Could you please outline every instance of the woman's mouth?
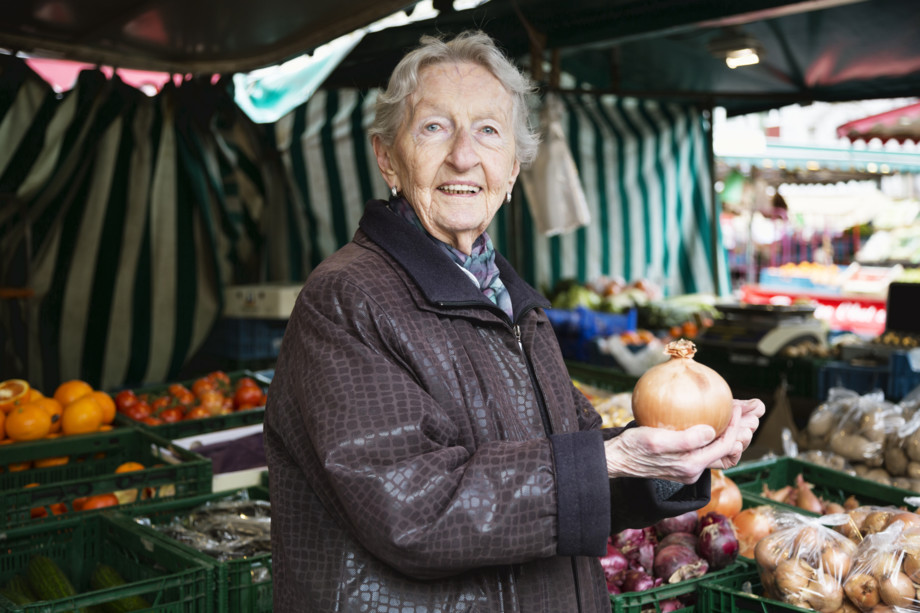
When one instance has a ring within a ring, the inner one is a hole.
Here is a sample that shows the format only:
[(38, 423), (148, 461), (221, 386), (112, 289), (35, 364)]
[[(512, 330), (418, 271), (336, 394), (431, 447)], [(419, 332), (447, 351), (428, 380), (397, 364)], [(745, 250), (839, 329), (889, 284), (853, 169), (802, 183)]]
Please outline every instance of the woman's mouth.
[(479, 187), (470, 185), (445, 185), (438, 187), (438, 190), (444, 193), (452, 195), (466, 195), (477, 194), (482, 190)]

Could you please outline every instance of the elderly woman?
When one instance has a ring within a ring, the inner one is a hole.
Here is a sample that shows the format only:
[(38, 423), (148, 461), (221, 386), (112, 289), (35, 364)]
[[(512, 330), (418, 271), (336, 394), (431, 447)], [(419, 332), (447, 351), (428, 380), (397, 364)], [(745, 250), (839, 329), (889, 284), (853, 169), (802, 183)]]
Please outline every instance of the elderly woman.
[(759, 401), (735, 401), (731, 425), (718, 439), (709, 425), (678, 432), (642, 427), (601, 431), (599, 416), (570, 380), (546, 314), (547, 300), (526, 284), (494, 249), (486, 229), (499, 208), (508, 200), (522, 164), (532, 160), (538, 140), (527, 126), (528, 81), (483, 33), (465, 33), (447, 42), (427, 37), (401, 61), (379, 99), (371, 136), (379, 168), (392, 193), (388, 201), (369, 201), (353, 240), (318, 266), (308, 279), (290, 318), (268, 397), (264, 434), (271, 479), (274, 611), (386, 611), (407, 613), (468, 611), (609, 612), (610, 603), (599, 561), (610, 533), (702, 507), (709, 499), (709, 468), (733, 466), (750, 441), (764, 407)]

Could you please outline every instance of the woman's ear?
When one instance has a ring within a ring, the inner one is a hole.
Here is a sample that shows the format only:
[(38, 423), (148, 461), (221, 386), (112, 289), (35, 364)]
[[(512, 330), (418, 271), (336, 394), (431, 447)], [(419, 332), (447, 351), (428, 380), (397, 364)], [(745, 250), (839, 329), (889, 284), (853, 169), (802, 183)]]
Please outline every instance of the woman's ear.
[(397, 177), (396, 170), (391, 160), (390, 148), (385, 145), (380, 137), (375, 135), (372, 140), (372, 144), (379, 169), (384, 180), (391, 186), (396, 185)]

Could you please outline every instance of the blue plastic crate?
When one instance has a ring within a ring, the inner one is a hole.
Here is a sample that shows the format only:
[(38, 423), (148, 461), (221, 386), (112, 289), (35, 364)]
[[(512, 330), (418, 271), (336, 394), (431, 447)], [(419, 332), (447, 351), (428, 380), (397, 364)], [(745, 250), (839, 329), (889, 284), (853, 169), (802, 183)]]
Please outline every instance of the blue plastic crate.
[(226, 358), (239, 361), (265, 360), (277, 358), (287, 323), (287, 319), (221, 318), (216, 324), (205, 346), (209, 353)]
[[(902, 399), (919, 385), (920, 387), (920, 370), (915, 370), (908, 352), (895, 352), (890, 357), (889, 366), (890, 370), (888, 379), (887, 394), (888, 399), (896, 402)], [(920, 368), (920, 363), (916, 365)]]
[(622, 314), (605, 313), (591, 310), (584, 307), (578, 307), (570, 310), (562, 309), (546, 309), (546, 314), (556, 334), (564, 358), (579, 361), (589, 361), (593, 354), (593, 343), (596, 338), (616, 335), (637, 330), (638, 311), (633, 308)]
[(875, 366), (860, 366), (840, 361), (828, 361), (819, 369), (817, 391), (819, 400), (827, 400), (828, 392), (832, 387), (842, 387), (861, 394), (865, 394), (876, 390), (887, 391), (889, 379), (889, 365)]

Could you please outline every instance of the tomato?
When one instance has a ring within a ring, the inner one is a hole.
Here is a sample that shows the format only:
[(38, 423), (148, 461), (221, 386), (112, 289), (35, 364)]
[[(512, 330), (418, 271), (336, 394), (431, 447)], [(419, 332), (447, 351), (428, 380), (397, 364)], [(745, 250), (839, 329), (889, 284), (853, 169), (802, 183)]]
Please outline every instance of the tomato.
[(215, 389), (216, 390), (209, 390), (199, 396), (200, 406), (206, 409), (212, 415), (219, 413), (223, 406), (224, 400), (224, 395)]
[(160, 417), (156, 417), (148, 414), (148, 416), (138, 420), (148, 425), (157, 426), (161, 425), (165, 422)]
[(123, 412), (138, 403), (138, 398), (133, 390), (126, 389), (117, 393), (115, 397), (115, 403), (118, 411)]
[[(65, 504), (61, 503), (52, 503), (49, 507), (53, 515), (57, 515), (68, 512), (68, 510)], [(30, 509), (30, 518), (42, 518), (48, 515), (47, 511), (45, 507), (35, 507)]]
[(214, 382), (218, 387), (223, 386), (230, 386), (230, 381), (229, 377), (225, 372), (218, 370), (219, 371), (214, 371), (209, 374), (208, 378)]
[(212, 413), (202, 406), (200, 405), (194, 407), (189, 411), (185, 414), (184, 419), (194, 419), (207, 418), (212, 416)]
[(175, 383), (168, 386), (168, 394), (174, 397), (179, 397), (180, 395), (191, 391), (181, 383)]
[(235, 389), (239, 389), (243, 387), (253, 387), (260, 388), (259, 384), (254, 379), (250, 377), (244, 376), (239, 379), (236, 384)]
[(180, 407), (174, 406), (161, 411), (157, 416), (162, 422), (169, 423), (174, 423), (180, 421), (184, 418), (184, 412)]
[(254, 386), (248, 386), (238, 387), (234, 395), (234, 403), (237, 408), (243, 405), (249, 405), (260, 406), (263, 396), (261, 388), (256, 385)]
[(189, 390), (187, 390), (180, 392), (174, 396), (175, 400), (180, 404), (186, 406), (190, 406), (194, 404), (196, 400), (195, 394)]
[(171, 406), (173, 402), (173, 398), (169, 396), (159, 396), (152, 401), (150, 405), (154, 413), (158, 413), (162, 410), (167, 408)]
[(152, 409), (149, 403), (145, 402), (139, 402), (134, 405), (124, 412), (129, 417), (137, 421), (142, 421), (147, 417), (152, 416)]
[(213, 380), (203, 377), (195, 381), (192, 386), (192, 390), (195, 395), (200, 398), (204, 392), (214, 390), (216, 389), (216, 385)]
[(114, 493), (108, 493), (88, 497), (82, 506), (80, 510), (98, 509), (107, 507), (116, 506), (120, 503)]

